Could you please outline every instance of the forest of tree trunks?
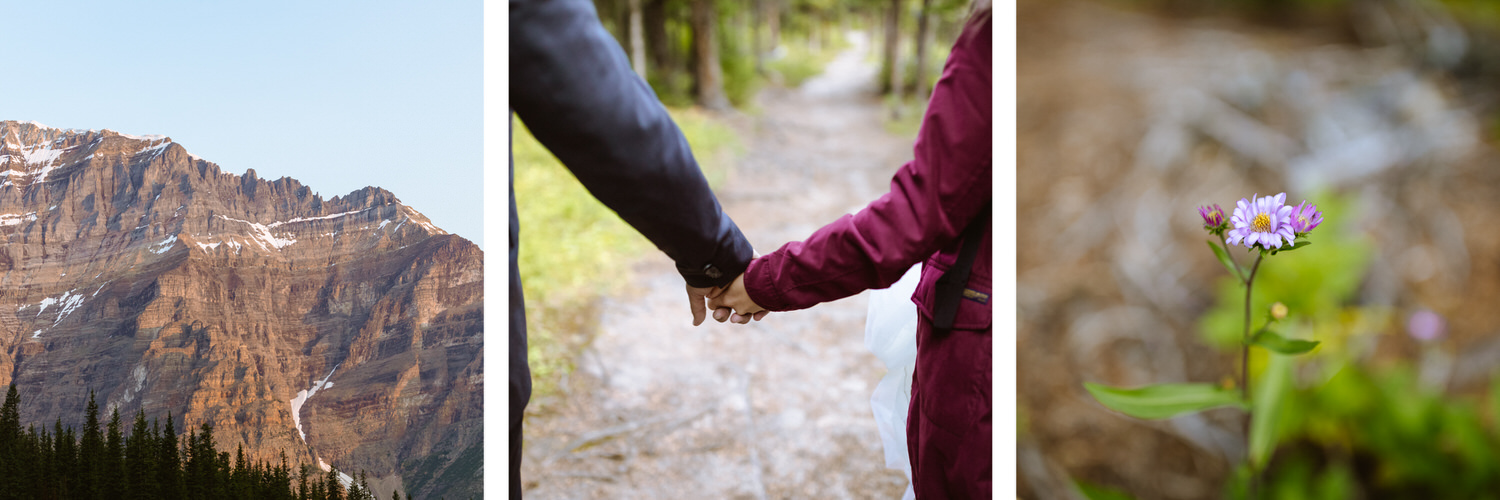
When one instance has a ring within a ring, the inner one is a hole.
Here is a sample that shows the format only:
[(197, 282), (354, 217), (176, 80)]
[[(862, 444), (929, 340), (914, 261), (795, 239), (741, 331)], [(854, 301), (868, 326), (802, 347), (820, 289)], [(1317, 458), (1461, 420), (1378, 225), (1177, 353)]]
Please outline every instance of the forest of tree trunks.
[(635, 71), (648, 81), (665, 104), (677, 106), (695, 105), (711, 109), (744, 106), (759, 87), (770, 81), (778, 81), (768, 61), (832, 53), (842, 46), (845, 34), (853, 29), (867, 33), (880, 51), (881, 70), (879, 84), (882, 94), (898, 93), (902, 97), (924, 102), (941, 70), (942, 58), (959, 32), (971, 4), (968, 0), (594, 0), (602, 23), (615, 35)]

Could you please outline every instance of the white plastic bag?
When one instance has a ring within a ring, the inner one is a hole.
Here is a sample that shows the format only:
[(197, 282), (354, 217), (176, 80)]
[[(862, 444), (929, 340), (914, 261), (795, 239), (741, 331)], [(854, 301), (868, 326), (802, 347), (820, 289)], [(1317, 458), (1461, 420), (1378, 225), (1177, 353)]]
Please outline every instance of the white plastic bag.
[(910, 481), (903, 499), (914, 499), (914, 491), (910, 484), (912, 473), (909, 461), (906, 434), (906, 425), (911, 394), (911, 386), (917, 351), (916, 341), (917, 309), (911, 298), (920, 279), (922, 267), (920, 263), (908, 270), (904, 276), (889, 288), (870, 291), (864, 343), (885, 365), (888, 372), (877, 385), (871, 398), (872, 409), (884, 447), (886, 467), (904, 472)]

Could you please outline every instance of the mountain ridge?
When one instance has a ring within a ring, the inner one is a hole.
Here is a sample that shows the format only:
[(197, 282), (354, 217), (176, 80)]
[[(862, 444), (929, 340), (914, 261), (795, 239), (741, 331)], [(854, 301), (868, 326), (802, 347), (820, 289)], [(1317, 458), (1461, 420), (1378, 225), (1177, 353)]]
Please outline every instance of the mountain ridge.
[[(252, 168), (241, 175), (228, 173), (163, 135), (137, 136), (107, 130), (58, 129), (31, 122), (4, 121), (0, 123), (0, 313), (0, 385), (12, 381), (43, 400), (27, 406), (26, 422), (47, 422), (80, 414), (87, 389), (97, 390), (104, 409), (158, 417), (170, 412), (190, 426), (207, 421), (222, 429), (221, 449), (231, 450), (241, 442), (267, 460), (283, 449), (298, 462), (327, 462), (343, 470), (368, 470), (379, 490), (401, 485), (404, 465), (440, 456), (460, 457), (480, 443), (482, 384), (482, 249), (443, 230), (385, 189), (371, 186), (326, 200), (293, 178), (261, 179)], [(450, 478), (459, 492), (478, 491), (478, 478)], [(428, 480), (419, 497), (443, 494)]]

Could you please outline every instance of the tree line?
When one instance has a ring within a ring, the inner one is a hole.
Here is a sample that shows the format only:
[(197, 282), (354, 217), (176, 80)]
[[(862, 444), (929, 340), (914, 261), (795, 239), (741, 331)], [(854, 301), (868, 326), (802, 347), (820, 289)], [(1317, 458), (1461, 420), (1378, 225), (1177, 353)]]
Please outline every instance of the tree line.
[[(336, 469), (325, 472), (303, 463), (294, 474), (283, 450), (278, 464), (247, 460), (242, 444), (233, 456), (216, 448), (212, 425), (207, 422), (188, 432), (185, 439), (180, 439), (172, 416), (168, 413), (164, 425), (154, 418), (148, 422), (143, 411), (138, 411), (127, 436), (117, 409), (112, 411), (108, 423), (101, 426), (99, 410), (91, 390), (81, 435), (58, 419), (50, 430), (32, 425), (23, 430), (20, 419), (20, 398), (13, 382), (0, 409), (0, 499), (167, 499), (374, 500), (363, 471), (347, 488), (340, 482)], [(391, 492), (394, 499), (402, 498), (399, 492)]]
[(601, 20), (625, 49), (635, 71), (648, 80), (664, 102), (679, 104), (693, 103), (711, 109), (723, 109), (744, 101), (767, 71), (767, 59), (776, 56), (783, 43), (799, 43), (816, 48), (832, 46), (845, 28), (861, 28), (881, 37), (881, 93), (925, 100), (941, 63), (930, 58), (935, 43), (946, 49), (960, 31), (970, 0), (594, 0)]

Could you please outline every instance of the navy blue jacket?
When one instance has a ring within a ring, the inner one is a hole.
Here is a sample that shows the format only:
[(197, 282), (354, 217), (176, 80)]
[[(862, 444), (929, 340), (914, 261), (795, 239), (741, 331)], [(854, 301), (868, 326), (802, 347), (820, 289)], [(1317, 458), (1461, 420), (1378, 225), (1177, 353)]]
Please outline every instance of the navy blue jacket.
[[(510, 106), (534, 136), (558, 158), (592, 194), (672, 258), (687, 284), (698, 287), (724, 286), (745, 270), (753, 254), (749, 243), (720, 206), (693, 157), (686, 140), (648, 84), (633, 72), (623, 50), (601, 24), (591, 1), (584, 0), (510, 0), (509, 5)], [(510, 345), (511, 497), (519, 499), (520, 423), (530, 392), (529, 368), (527, 364), (524, 307), (517, 263), (519, 231), (513, 187), (510, 196)]]

